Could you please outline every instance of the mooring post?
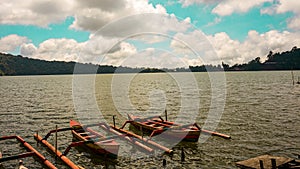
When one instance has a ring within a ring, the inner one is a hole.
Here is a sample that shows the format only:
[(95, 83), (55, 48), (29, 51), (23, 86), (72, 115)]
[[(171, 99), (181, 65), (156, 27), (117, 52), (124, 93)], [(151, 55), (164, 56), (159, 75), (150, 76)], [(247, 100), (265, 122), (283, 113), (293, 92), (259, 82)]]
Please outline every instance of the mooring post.
[(291, 71), (292, 77), (292, 81), (293, 87), (295, 83), (294, 80), (294, 75), (293, 70)]
[(108, 166), (106, 158), (107, 158), (107, 154), (106, 152), (104, 157), (105, 163), (105, 169), (108, 169)]
[(140, 126), (140, 128), (142, 139), (144, 135), (142, 126)]
[(181, 162), (184, 162), (185, 161), (185, 157), (184, 148), (182, 146), (181, 151)]
[(166, 159), (163, 159), (163, 167), (166, 167)]
[(260, 169), (264, 169), (263, 161), (261, 160), (259, 160), (260, 168)]
[(116, 127), (115, 122), (115, 115), (113, 115), (113, 121), (114, 129)]
[(57, 151), (58, 147), (57, 134), (58, 127), (56, 124), (55, 138), (55, 160), (57, 160)]
[(168, 117), (167, 113), (167, 110), (165, 110), (165, 121), (168, 121), (167, 115)]
[[(37, 148), (39, 145), (39, 140), (35, 140), (37, 141)], [(38, 129), (36, 132), (36, 135), (38, 135)]]
[(271, 159), (271, 167), (272, 169), (276, 169), (277, 168), (276, 165), (276, 159)]

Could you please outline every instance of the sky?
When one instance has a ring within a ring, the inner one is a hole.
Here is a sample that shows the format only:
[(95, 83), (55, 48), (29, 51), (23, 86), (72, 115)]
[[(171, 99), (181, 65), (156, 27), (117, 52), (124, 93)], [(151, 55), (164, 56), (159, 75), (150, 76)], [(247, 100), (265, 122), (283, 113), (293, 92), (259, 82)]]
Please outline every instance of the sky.
[(172, 0), (54, 0), (28, 0), (24, 1), (14, 0), (2, 0), (0, 8), (0, 52), (9, 53), (42, 60), (73, 61), (87, 63), (106, 64), (119, 66), (171, 68), (208, 64), (218, 65), (224, 62), (232, 65), (238, 63), (246, 63), (257, 57), (265, 60), (269, 51), (280, 52), (291, 50), (295, 46), (300, 46), (300, 1), (296, 0)]

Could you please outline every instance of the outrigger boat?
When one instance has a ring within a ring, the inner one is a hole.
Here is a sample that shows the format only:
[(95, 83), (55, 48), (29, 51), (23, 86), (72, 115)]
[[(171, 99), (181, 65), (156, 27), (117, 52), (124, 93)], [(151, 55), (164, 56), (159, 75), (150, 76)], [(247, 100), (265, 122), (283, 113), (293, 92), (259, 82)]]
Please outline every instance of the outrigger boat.
[(112, 157), (116, 157), (118, 155), (119, 145), (113, 138), (106, 137), (103, 135), (95, 131), (91, 128), (88, 127), (84, 128), (83, 127), (80, 123), (74, 120), (70, 120), (70, 127), (73, 128), (72, 133), (74, 137), (75, 138), (80, 141), (86, 142), (86, 146), (91, 149), (94, 153), (103, 155), (107, 155)]
[[(66, 157), (71, 148), (79, 146), (85, 146), (92, 150), (95, 153), (115, 158), (117, 157), (119, 149), (119, 144), (113, 139), (119, 138), (127, 141), (141, 150), (146, 153), (150, 153), (150, 154), (154, 153), (155, 149), (171, 154), (174, 152), (170, 149), (158, 144), (151, 140), (147, 139), (125, 130), (115, 127), (115, 119), (113, 115), (114, 125), (108, 125), (105, 123), (100, 123), (84, 125), (74, 120), (70, 120), (70, 127), (66, 128), (57, 128), (57, 125), (55, 130), (51, 130), (47, 133), (45, 137), (41, 137), (37, 132), (34, 136), (38, 141), (42, 143), (46, 146), (58, 157), (63, 161), (71, 168), (78, 169), (78, 166), (71, 161)], [(66, 149), (63, 153), (56, 149), (57, 143), (55, 145), (55, 147), (48, 142), (47, 140), (52, 133), (55, 133), (55, 137), (56, 143), (57, 141), (57, 132), (69, 131), (71, 130), (73, 135), (78, 141), (73, 141)], [(108, 133), (111, 133), (112, 135), (107, 137), (91, 128), (96, 126)]]
[[(129, 123), (133, 126), (138, 130), (141, 130), (146, 133), (150, 134), (150, 137), (164, 133), (164, 136), (169, 139), (178, 139), (183, 141), (196, 142), (198, 141), (201, 132), (201, 128), (195, 123), (194, 124), (182, 125), (174, 123), (175, 122), (166, 121), (160, 116), (156, 116), (145, 118), (140, 118), (136, 116), (130, 115), (128, 113), (128, 117), (129, 121), (126, 122)], [(121, 128), (125, 128), (126, 123), (121, 127)]]
[[(200, 133), (206, 134), (214, 136), (218, 136), (226, 139), (230, 139), (232, 137), (231, 136), (224, 134), (216, 132), (203, 129), (200, 128), (197, 124), (198, 123), (183, 125), (177, 124), (177, 123), (165, 120), (160, 116), (156, 116), (145, 118), (139, 118), (139, 117), (128, 114), (128, 118), (129, 120), (125, 122), (121, 129), (124, 128), (127, 123), (128, 123), (135, 127), (136, 129), (146, 133), (150, 134), (150, 138), (156, 135), (162, 134), (162, 136), (164, 136), (169, 139), (175, 139), (183, 141), (193, 142), (197, 142), (199, 139)], [(165, 111), (166, 115), (166, 120), (167, 118), (167, 114)]]

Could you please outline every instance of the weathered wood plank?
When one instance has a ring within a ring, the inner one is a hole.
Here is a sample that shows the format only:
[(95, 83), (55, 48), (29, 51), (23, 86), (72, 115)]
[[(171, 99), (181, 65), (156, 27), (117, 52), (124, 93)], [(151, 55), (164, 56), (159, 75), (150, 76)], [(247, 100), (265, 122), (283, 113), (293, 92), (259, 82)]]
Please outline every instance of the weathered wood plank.
[(262, 161), (264, 169), (272, 169), (272, 159), (275, 159), (276, 161), (276, 167), (282, 167), (295, 160), (291, 158), (282, 157), (278, 157), (269, 155), (263, 155), (261, 156), (260, 156), (246, 160), (238, 162), (236, 162), (236, 164), (239, 168), (246, 169), (260, 169), (261, 167), (260, 161)]

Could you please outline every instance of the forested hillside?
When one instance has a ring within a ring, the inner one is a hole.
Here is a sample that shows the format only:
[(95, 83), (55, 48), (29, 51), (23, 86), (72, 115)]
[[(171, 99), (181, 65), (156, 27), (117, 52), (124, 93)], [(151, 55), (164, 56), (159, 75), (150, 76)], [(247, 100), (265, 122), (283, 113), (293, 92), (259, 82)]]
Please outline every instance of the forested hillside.
[(244, 64), (236, 64), (230, 67), (227, 63), (222, 63), (222, 68), (220, 64), (216, 66), (212, 65), (208, 65), (190, 66), (189, 69), (185, 68), (168, 69), (146, 68), (139, 68), (119, 67), (107, 65), (100, 65), (78, 63), (74, 62), (52, 61), (48, 61), (29, 58), (24, 57), (20, 56), (21, 55), (16, 56), (9, 54), (0, 53), (0, 75), (39, 75), (62, 74), (73, 74), (75, 65), (78, 64), (82, 70), (78, 73), (114, 73), (115, 71), (118, 73), (134, 73), (139, 72), (143, 73), (166, 72), (186, 72), (190, 71), (194, 72), (217, 71), (222, 71), (223, 69), (226, 71), (249, 71), (272, 70), (300, 70), (300, 48), (294, 47), (289, 51), (278, 53), (274, 53), (271, 51), (268, 53), (266, 61), (262, 62), (259, 56), (249, 62)]

